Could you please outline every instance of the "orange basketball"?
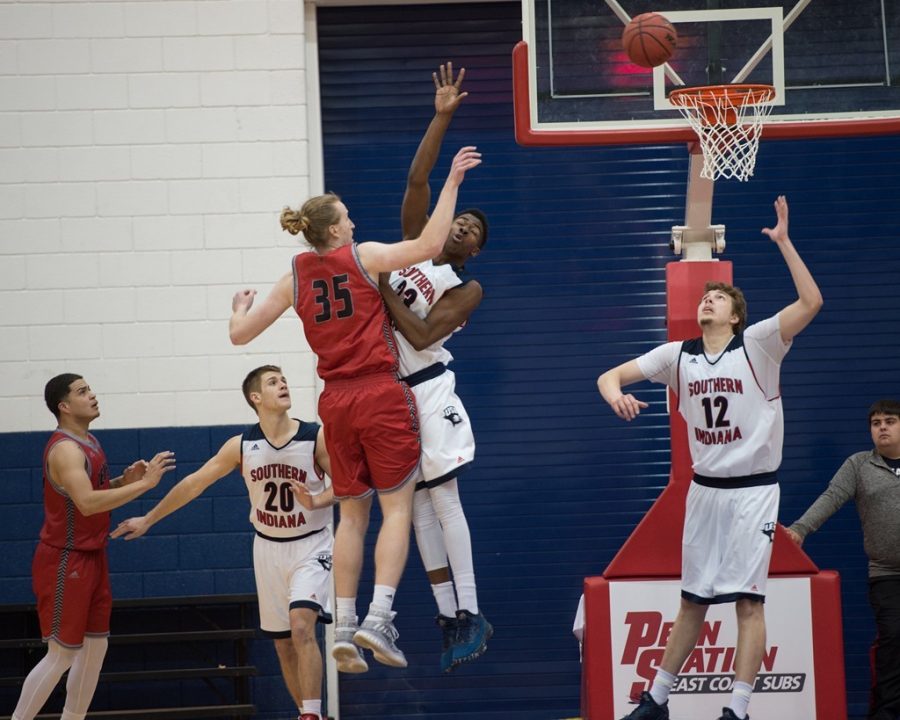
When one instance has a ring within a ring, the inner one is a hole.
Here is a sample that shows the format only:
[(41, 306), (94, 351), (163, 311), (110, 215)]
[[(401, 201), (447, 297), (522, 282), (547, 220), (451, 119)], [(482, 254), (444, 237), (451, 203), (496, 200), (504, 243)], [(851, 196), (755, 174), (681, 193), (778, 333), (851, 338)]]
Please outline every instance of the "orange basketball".
[(661, 15), (653, 12), (649, 12), (634, 17), (625, 28), (622, 38), (624, 48), (631, 61), (642, 67), (648, 68), (660, 65), (668, 60), (675, 51), (677, 44), (677, 33), (672, 24)]

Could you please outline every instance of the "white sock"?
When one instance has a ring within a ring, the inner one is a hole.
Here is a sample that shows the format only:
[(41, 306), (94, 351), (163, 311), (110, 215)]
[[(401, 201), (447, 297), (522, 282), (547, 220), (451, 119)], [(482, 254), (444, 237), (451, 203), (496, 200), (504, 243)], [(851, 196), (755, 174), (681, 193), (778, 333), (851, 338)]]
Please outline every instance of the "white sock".
[(446, 582), (430, 585), (437, 604), (439, 614), (445, 617), (452, 618), (456, 616), (457, 606), (456, 596), (453, 583), (448, 581)]
[(455, 478), (430, 490), (431, 500), (440, 523), (458, 598), (458, 607), (469, 611), (474, 614), (479, 613), (470, 532), (460, 499), (457, 480)]
[(434, 508), (431, 498), (432, 489), (420, 489), (414, 493), (413, 522), (417, 547), (425, 569), (429, 572), (441, 568), (448, 568), (448, 558), (442, 529)]
[(86, 637), (82, 647), (76, 654), (67, 678), (65, 707), (60, 720), (84, 720), (98, 683), (99, 676), (108, 645), (107, 637)]
[(41, 709), (65, 672), (72, 665), (77, 650), (70, 648), (66, 648), (51, 639), (48, 643), (48, 651), (42, 660), (33, 668), (24, 681), (18, 702), (12, 716), (13, 720), (32, 720)]
[(457, 592), (459, 608), (467, 610), (474, 615), (478, 614), (479, 610), (474, 572), (462, 572), (458, 573), (454, 572), (454, 580)]
[(737, 718), (744, 719), (748, 713), (748, 708), (752, 693), (753, 688), (750, 684), (736, 680), (733, 685), (731, 699), (729, 706)]
[(659, 668), (651, 686), (650, 694), (654, 701), (659, 705), (664, 704), (667, 700), (677, 676)]
[(395, 598), (396, 588), (389, 586), (376, 584), (374, 587), (373, 598), (370, 608), (377, 609), (383, 613), (390, 613)]
[(336, 618), (337, 624), (345, 624), (356, 625), (358, 621), (356, 609), (356, 597), (345, 598), (337, 597), (335, 602)]
[(313, 700), (308, 700), (304, 699), (301, 711), (303, 714), (310, 713), (314, 714), (321, 719), (321, 699)]

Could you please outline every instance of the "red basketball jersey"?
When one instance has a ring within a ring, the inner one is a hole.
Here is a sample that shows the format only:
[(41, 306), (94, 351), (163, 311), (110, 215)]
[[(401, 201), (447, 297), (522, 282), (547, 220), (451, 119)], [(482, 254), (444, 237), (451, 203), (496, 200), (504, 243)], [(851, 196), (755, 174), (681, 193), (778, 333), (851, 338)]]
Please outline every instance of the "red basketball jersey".
[(324, 380), (344, 380), (375, 373), (396, 373), (398, 366), (397, 352), (393, 331), (376, 282), (362, 269), (356, 245), (352, 243), (323, 255), (313, 252), (297, 254), (293, 260), (294, 282), (294, 307), (302, 322), (307, 342), (318, 358), (318, 374)]
[(104, 548), (107, 543), (111, 512), (102, 512), (87, 516), (82, 515), (66, 492), (50, 480), (48, 470), (48, 457), (51, 450), (60, 441), (69, 440), (77, 443), (85, 458), (85, 469), (95, 490), (107, 489), (109, 485), (109, 474), (106, 456), (95, 436), (89, 434), (87, 441), (60, 430), (56, 430), (51, 436), (45, 448), (43, 458), (43, 481), (45, 518), (40, 534), (41, 541), (52, 547), (85, 551)]

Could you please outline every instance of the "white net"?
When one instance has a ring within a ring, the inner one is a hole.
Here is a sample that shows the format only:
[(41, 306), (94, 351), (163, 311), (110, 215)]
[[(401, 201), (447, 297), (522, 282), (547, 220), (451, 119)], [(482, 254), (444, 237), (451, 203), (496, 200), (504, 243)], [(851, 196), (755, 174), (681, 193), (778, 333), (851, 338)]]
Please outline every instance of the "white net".
[(713, 180), (720, 178), (735, 178), (743, 182), (753, 175), (759, 142), (763, 126), (772, 109), (775, 92), (773, 87), (762, 85), (725, 85), (705, 87), (676, 89), (670, 94), (669, 101), (677, 107), (688, 121), (699, 138), (704, 159), (701, 176)]

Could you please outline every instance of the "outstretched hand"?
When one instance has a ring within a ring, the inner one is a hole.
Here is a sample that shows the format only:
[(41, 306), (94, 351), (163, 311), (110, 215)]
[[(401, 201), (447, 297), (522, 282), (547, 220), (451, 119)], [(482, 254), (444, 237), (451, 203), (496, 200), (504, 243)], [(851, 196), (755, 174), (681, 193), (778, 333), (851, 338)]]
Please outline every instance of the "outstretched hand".
[(440, 66), (439, 71), (432, 74), (436, 90), (435, 97), (435, 110), (437, 114), (447, 113), (451, 114), (455, 112), (461, 102), (469, 93), (459, 91), (465, 74), (465, 68), (460, 69), (456, 80), (453, 79), (453, 62), (449, 62)]
[(162, 476), (168, 472), (175, 469), (175, 456), (173, 452), (169, 451), (164, 451), (155, 455), (148, 463), (142, 479), (148, 482), (151, 488), (156, 486), (159, 482)]
[(148, 467), (148, 463), (143, 460), (138, 460), (133, 463), (124, 470), (122, 476), (122, 485), (126, 485), (142, 479)]
[(466, 171), (482, 163), (481, 154), (477, 150), (475, 146), (465, 146), (459, 150), (452, 162), (448, 180), (461, 184), (464, 178)]
[(763, 228), (761, 232), (766, 235), (773, 241), (777, 243), (783, 242), (789, 239), (788, 232), (788, 204), (785, 196), (779, 195), (774, 204), (777, 219), (777, 223), (774, 228)]
[(124, 536), (124, 540), (132, 540), (142, 536), (146, 533), (150, 526), (146, 519), (146, 516), (135, 517), (122, 521), (110, 535), (111, 538), (118, 538)]

